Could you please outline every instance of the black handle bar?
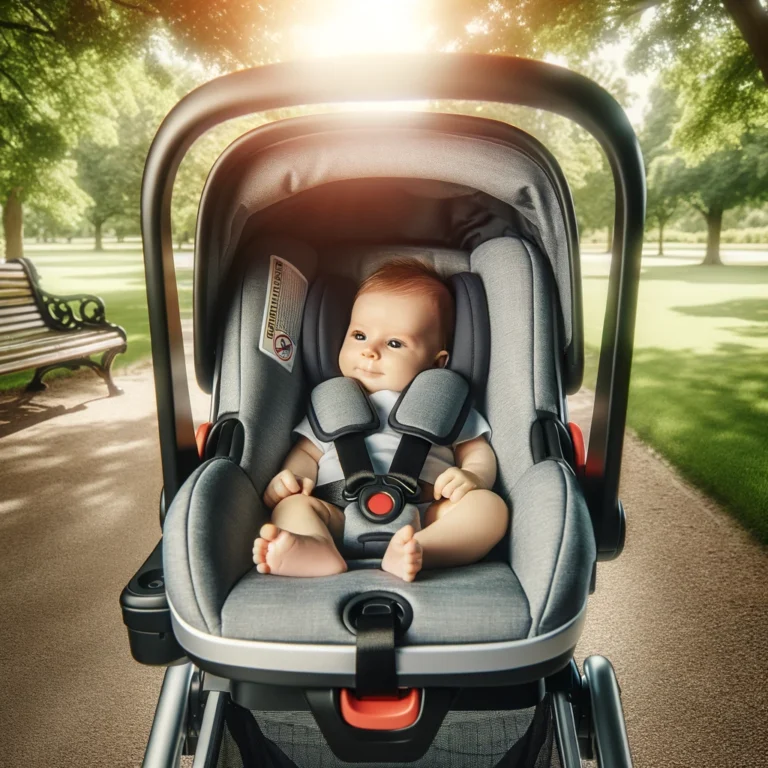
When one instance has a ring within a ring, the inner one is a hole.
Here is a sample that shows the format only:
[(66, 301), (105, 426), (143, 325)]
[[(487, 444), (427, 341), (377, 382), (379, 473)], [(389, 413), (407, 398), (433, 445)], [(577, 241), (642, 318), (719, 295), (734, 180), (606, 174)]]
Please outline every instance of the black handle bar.
[(172, 249), (170, 207), (173, 184), (180, 162), (195, 139), (215, 125), (235, 117), (287, 106), (371, 100), (448, 99), (516, 104), (550, 111), (566, 116), (586, 128), (603, 147), (612, 169), (616, 195), (613, 251), (587, 464), (587, 496), (601, 555), (608, 558), (620, 547), (621, 527), (617, 513), (618, 488), (628, 394), (645, 211), (645, 179), (642, 159), (635, 133), (620, 105), (603, 89), (585, 77), (555, 65), (520, 58), (469, 54), (431, 54), (342, 58), (276, 64), (229, 74), (215, 79), (191, 92), (166, 116), (150, 148), (142, 184), (141, 217), (166, 504), (170, 503), (182, 483), (198, 464), (187, 381)]

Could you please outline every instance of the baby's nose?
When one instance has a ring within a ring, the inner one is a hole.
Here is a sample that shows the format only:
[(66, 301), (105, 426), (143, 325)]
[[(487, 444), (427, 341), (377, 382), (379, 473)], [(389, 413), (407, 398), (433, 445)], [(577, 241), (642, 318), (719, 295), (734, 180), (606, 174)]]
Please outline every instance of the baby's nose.
[(362, 353), (365, 358), (375, 359), (378, 355), (377, 351), (372, 347), (369, 346), (364, 349)]

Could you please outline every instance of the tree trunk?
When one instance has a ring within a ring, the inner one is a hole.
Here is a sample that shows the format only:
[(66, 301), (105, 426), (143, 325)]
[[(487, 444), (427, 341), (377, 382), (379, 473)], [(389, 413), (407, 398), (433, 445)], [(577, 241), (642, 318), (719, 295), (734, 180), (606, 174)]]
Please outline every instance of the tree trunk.
[(720, 242), (723, 212), (722, 208), (711, 208), (705, 215), (707, 223), (708, 235), (706, 253), (703, 265), (722, 265), (720, 258)]
[(23, 258), (23, 212), (20, 197), (22, 187), (14, 187), (8, 195), (3, 206), (3, 226), (5, 241), (5, 260)]
[(103, 221), (95, 221), (94, 225), (95, 243), (94, 250), (99, 252), (103, 251), (102, 233), (102, 229)]
[(613, 238), (613, 226), (609, 224), (607, 232), (607, 253), (612, 254)]
[(661, 218), (658, 218), (659, 227), (658, 248), (658, 256), (664, 256), (663, 247), (663, 235), (665, 223), (665, 220)]
[(723, 5), (733, 20), (747, 44), (751, 50), (767, 84), (768, 82), (768, 10), (762, 6), (760, 0), (723, 0)]

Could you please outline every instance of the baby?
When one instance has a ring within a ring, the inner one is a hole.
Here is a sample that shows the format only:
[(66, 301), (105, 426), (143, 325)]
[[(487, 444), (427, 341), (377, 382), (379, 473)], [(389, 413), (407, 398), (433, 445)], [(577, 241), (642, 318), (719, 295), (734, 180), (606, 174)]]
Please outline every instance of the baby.
[[(400, 393), (421, 371), (447, 365), (449, 337), (454, 325), (454, 302), (448, 287), (434, 270), (414, 260), (389, 262), (363, 282), (355, 298), (350, 323), (338, 360), (342, 374), (361, 382), (380, 418), (381, 429), (364, 439), (376, 474), (386, 474), (401, 436), (388, 426), (388, 416)], [(420, 531), (408, 524), (394, 534), (382, 559), (382, 569), (411, 582), (422, 568), (436, 568), (468, 564), (483, 558), (504, 535), (508, 522), (508, 510), (502, 499), (491, 491), (497, 471), (495, 455), (487, 440), (491, 428), (473, 408), (453, 447), (432, 446), (419, 479), (429, 501), (418, 506), (422, 517)], [(258, 572), (292, 576), (323, 576), (347, 571), (347, 566), (335, 543), (343, 539), (344, 513), (337, 507), (311, 495), (315, 486), (344, 479), (334, 445), (317, 440), (306, 418), (293, 431), (301, 436), (284, 461), (283, 468), (270, 482), (262, 498), (272, 511), (271, 522), (263, 525), (252, 549)]]

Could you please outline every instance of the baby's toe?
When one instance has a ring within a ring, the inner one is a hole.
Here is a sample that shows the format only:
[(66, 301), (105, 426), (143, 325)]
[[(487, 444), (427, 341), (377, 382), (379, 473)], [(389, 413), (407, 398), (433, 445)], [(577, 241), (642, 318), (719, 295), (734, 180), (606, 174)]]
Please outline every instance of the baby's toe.
[(272, 523), (265, 523), (261, 528), (259, 534), (260, 537), (268, 542), (270, 541), (274, 541), (280, 533), (280, 529)]
[(267, 549), (269, 542), (261, 538), (257, 538), (254, 543), (253, 552), (253, 556), (254, 562), (258, 564), (265, 562), (266, 558)]

